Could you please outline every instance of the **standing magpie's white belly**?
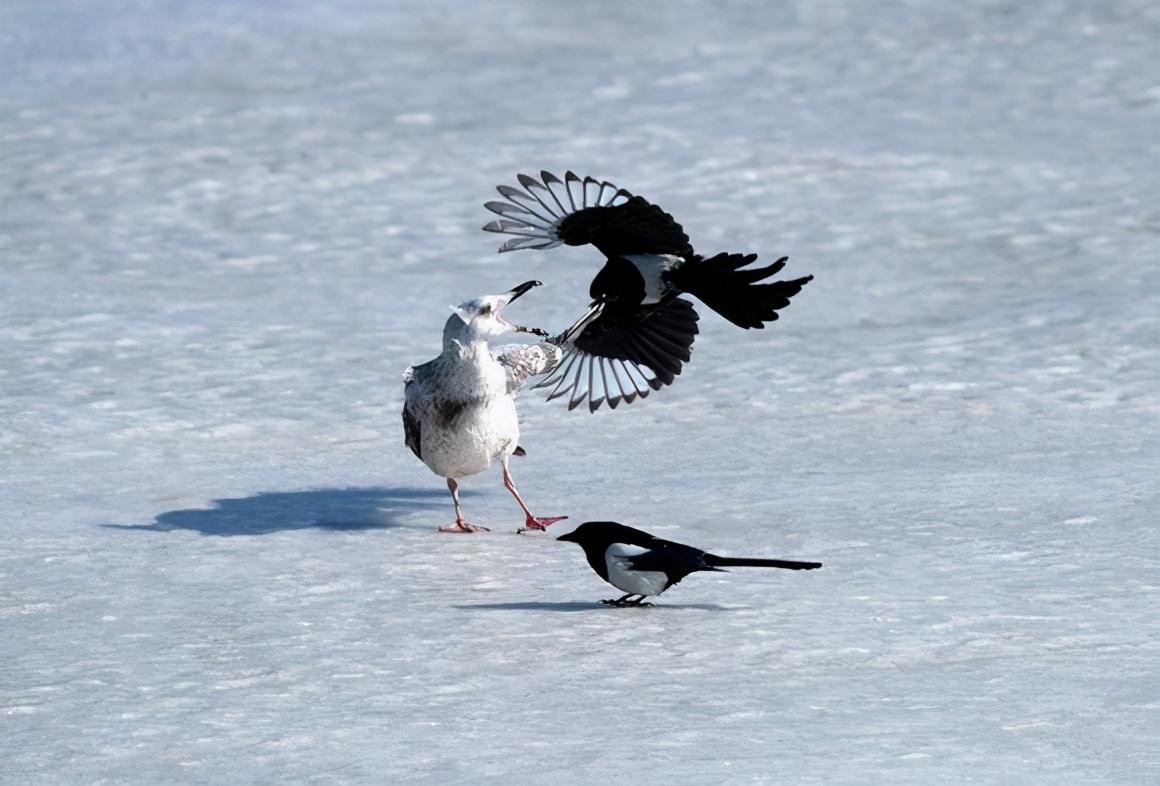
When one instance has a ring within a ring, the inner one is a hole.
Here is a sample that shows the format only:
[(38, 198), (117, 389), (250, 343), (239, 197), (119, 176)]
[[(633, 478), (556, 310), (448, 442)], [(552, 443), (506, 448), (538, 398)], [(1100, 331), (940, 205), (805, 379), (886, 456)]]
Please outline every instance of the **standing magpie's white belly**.
[(627, 593), (645, 595), (658, 595), (668, 587), (668, 576), (662, 571), (640, 571), (629, 568), (629, 558), (646, 553), (648, 549), (627, 544), (613, 543), (606, 549), (605, 559), (608, 570), (608, 582)]
[(422, 436), (422, 457), (425, 464), (435, 473), (444, 477), (461, 477), (478, 473), (488, 468), (494, 459), (514, 451), (519, 440), (519, 427), (514, 398), (506, 396), (496, 396), (465, 404), (457, 411), (448, 410), (424, 428)]

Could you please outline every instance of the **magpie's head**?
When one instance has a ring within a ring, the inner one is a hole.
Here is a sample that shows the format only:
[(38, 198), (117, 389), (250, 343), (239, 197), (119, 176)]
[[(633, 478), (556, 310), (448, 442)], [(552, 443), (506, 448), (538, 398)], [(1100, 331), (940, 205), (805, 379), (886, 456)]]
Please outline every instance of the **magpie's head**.
[(484, 340), (511, 332), (520, 332), (543, 333), (508, 322), (502, 315), (504, 308), (513, 301), (533, 288), (540, 285), (540, 281), (528, 281), (501, 295), (485, 295), (465, 302), (452, 308), (453, 313), (446, 323), (444, 331), (444, 342), (446, 346), (453, 339), (462, 343)]
[(597, 546), (604, 547), (613, 542), (624, 540), (623, 536), (625, 532), (629, 532), (633, 530), (615, 522), (600, 521), (582, 523), (573, 531), (557, 537), (557, 540), (577, 543), (583, 547), (590, 546)]

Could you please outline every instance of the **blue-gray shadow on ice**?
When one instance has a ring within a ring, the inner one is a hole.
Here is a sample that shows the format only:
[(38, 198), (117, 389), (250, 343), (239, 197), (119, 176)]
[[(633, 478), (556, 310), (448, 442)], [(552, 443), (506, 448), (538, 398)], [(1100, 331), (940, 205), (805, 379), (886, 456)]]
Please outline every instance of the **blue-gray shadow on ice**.
[(518, 602), (504, 602), (457, 605), (453, 607), (460, 610), (524, 611), (587, 612), (625, 613), (672, 610), (731, 611), (741, 610), (741, 607), (729, 607), (708, 603), (667, 604), (659, 602), (649, 606), (612, 607), (601, 604), (597, 601), (583, 602), (565, 602), (522, 601)]
[(165, 532), (187, 530), (215, 536), (257, 535), (308, 528), (338, 531), (372, 530), (404, 526), (400, 520), (403, 516), (420, 512), (429, 512), (430, 523), (422, 525), (434, 529), (441, 524), (449, 522), (453, 516), (447, 492), (440, 488), (404, 488), (364, 487), (282, 492), (261, 492), (248, 497), (217, 499), (211, 508), (174, 510), (158, 514), (152, 524), (103, 524), (105, 528), (143, 532)]

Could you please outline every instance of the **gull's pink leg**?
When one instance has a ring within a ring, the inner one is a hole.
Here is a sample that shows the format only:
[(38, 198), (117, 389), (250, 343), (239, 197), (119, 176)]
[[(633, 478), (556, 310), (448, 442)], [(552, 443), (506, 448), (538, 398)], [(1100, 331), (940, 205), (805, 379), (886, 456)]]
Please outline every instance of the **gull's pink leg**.
[(512, 494), (526, 515), (525, 527), (519, 531), (530, 530), (544, 531), (552, 524), (567, 518), (567, 516), (548, 517), (542, 518), (533, 515), (519, 493), (511, 476), (508, 464), (508, 455), (503, 455), (502, 460), (503, 476), (505, 488)]
[(447, 478), (447, 484), (452, 496), (456, 518), (455, 524), (439, 528), (439, 532), (458, 533), (489, 532), (488, 528), (467, 523), (463, 518), (458, 493), (458, 486), (456, 482), (453, 478)]

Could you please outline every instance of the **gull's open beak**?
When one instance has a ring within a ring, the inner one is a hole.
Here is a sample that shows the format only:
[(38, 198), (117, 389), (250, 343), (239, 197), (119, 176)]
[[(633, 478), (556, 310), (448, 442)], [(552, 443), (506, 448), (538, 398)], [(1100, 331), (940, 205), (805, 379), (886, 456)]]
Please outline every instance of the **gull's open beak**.
[[(505, 307), (513, 301), (521, 296), (535, 287), (540, 286), (542, 282), (533, 280), (522, 283), (505, 294), (506, 300)], [(516, 332), (529, 333), (547, 338), (548, 332), (538, 328), (529, 328), (518, 325), (511, 325)]]
[(533, 280), (525, 282), (506, 293), (508, 297), (507, 302), (510, 303), (533, 288), (542, 284), (542, 282)]

